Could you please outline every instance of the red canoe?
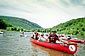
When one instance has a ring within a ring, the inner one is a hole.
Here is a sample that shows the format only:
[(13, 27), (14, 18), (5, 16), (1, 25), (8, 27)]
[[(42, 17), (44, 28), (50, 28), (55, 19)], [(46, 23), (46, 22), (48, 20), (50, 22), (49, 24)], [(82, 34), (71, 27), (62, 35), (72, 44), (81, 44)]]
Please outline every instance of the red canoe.
[(46, 47), (50, 48), (61, 51), (66, 52), (72, 54), (74, 54), (77, 50), (77, 44), (66, 44), (54, 43), (50, 43), (42, 41), (35, 40), (31, 38), (30, 37), (30, 41), (36, 44)]
[(84, 43), (85, 41), (83, 40), (72, 39), (68, 39), (62, 38), (62, 40), (64, 40), (72, 42)]

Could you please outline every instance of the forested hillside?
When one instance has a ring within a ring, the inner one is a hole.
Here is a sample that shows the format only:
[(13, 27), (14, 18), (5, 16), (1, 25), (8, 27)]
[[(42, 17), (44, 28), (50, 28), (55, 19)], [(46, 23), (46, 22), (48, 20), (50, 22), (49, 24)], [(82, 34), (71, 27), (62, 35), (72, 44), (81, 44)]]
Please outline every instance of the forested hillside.
[(64, 23), (62, 23), (51, 28), (45, 29), (37, 29), (38, 31), (43, 32), (52, 32), (53, 29), (54, 31), (54, 28), (57, 32), (58, 33), (70, 34), (79, 35), (85, 35), (85, 18), (76, 18), (78, 19), (73, 19)]
[(81, 35), (85, 35), (85, 18), (77, 18), (79, 19), (75, 19), (65, 22), (66, 23), (62, 23), (58, 25), (51, 28), (52, 29), (56, 29), (58, 33), (62, 33), (71, 34), (77, 35), (77, 34)]
[(17, 27), (21, 27), (25, 29), (26, 29), (39, 28), (41, 28), (41, 26), (37, 25), (39, 24), (34, 23), (22, 18), (13, 17), (9, 16), (0, 16), (0, 19), (2, 19), (9, 23), (10, 24)]

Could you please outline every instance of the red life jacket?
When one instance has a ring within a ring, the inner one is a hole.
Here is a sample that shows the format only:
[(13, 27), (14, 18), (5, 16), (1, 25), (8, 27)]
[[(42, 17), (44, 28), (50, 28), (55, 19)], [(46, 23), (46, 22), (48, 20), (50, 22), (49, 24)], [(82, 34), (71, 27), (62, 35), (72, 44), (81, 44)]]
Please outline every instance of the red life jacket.
[(50, 38), (50, 41), (54, 41), (54, 43), (57, 39), (58, 41), (58, 37), (56, 37), (56, 36), (52, 34), (52, 38)]

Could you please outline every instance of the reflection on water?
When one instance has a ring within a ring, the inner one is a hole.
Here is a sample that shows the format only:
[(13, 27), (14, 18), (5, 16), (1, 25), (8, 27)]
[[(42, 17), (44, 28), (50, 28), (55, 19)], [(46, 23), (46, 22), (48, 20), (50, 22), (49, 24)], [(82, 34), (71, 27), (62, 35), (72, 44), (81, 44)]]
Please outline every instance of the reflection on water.
[[(15, 32), (7, 31), (5, 32), (3, 33), (5, 34), (0, 34), (0, 56), (85, 56), (85, 44), (78, 43), (78, 47), (77, 51), (74, 55), (70, 54), (55, 50), (43, 47), (35, 44), (31, 42), (30, 42), (29, 38), (32, 36), (32, 32), (25, 32), (25, 37), (23, 36), (19, 36), (22, 34), (19, 32)], [(79, 37), (78, 35), (78, 38), (81, 39), (85, 39), (84, 37), (85, 37), (85, 36), (81, 36)], [(76, 37), (77, 37), (77, 36), (73, 36)]]
[[(36, 44), (32, 43), (31, 43), (34, 48), (33, 47), (33, 51), (38, 52), (43, 52), (41, 53), (45, 52), (43, 53), (48, 52), (49, 55), (52, 56), (74, 56), (74, 55), (66, 53), (59, 51), (54, 50), (49, 48), (46, 48)], [(40, 49), (40, 50), (39, 51), (39, 49)]]

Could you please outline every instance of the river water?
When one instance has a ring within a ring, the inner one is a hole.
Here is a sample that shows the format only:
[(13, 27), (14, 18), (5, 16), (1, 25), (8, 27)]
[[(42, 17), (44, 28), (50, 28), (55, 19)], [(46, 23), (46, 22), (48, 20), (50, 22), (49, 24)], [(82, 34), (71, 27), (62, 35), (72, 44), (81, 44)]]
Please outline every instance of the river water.
[[(59, 51), (47, 48), (37, 45), (31, 42), (30, 42), (29, 38), (32, 36), (32, 32), (25, 32), (25, 36), (21, 36), (21, 33), (20, 32), (16, 32), (6, 31), (2, 34), (0, 34), (0, 56), (85, 56), (85, 44), (82, 44), (78, 43), (78, 45), (77, 52), (74, 54), (73, 55), (71, 54), (66, 53)], [(78, 37), (80, 39), (84, 39), (85, 40), (84, 36), (72, 36), (74, 37)]]

